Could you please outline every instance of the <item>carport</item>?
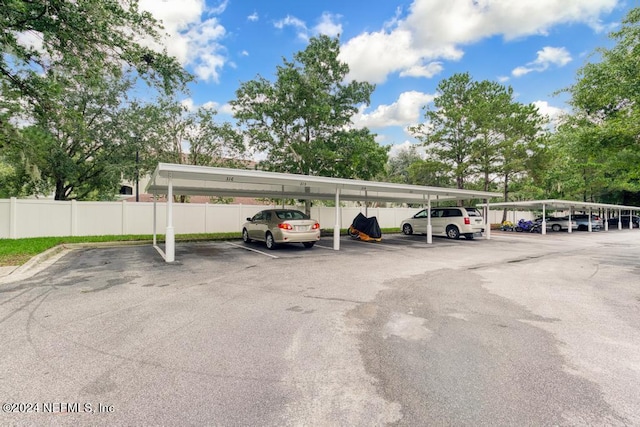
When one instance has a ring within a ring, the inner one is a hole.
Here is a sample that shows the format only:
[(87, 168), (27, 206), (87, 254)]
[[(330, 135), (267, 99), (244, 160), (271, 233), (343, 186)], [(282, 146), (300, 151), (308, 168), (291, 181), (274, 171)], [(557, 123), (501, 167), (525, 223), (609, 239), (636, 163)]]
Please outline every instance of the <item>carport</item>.
[[(340, 250), (340, 201), (411, 203), (421, 204), (429, 208), (427, 242), (432, 244), (432, 233), (430, 213), (431, 202), (479, 199), (485, 200), (502, 196), (497, 193), (359, 180), (261, 171), (175, 164), (159, 163), (152, 175), (146, 191), (154, 195), (153, 244), (167, 262), (173, 262), (175, 258), (175, 231), (173, 225), (173, 195), (193, 195), (231, 197), (246, 197), (315, 200), (335, 200), (335, 222), (333, 232), (333, 250)], [(157, 226), (155, 201), (158, 194), (167, 195), (166, 211), (165, 252), (158, 248), (156, 240)]]
[[(546, 210), (558, 210), (569, 211), (569, 222), (575, 211), (583, 211), (588, 213), (588, 231), (592, 233), (593, 229), (591, 219), (593, 211), (605, 211), (603, 224), (606, 232), (609, 228), (607, 218), (610, 212), (617, 212), (619, 220), (618, 223), (618, 229), (622, 230), (622, 211), (629, 211), (629, 228), (632, 229), (633, 225), (632, 217), (634, 212), (640, 212), (640, 207), (609, 204), (551, 199), (547, 200), (539, 200), (514, 202), (486, 203), (478, 205), (487, 208), (488, 213), (492, 209), (535, 210), (542, 210), (542, 234), (546, 234)], [(568, 232), (572, 232), (571, 227), (569, 227)]]

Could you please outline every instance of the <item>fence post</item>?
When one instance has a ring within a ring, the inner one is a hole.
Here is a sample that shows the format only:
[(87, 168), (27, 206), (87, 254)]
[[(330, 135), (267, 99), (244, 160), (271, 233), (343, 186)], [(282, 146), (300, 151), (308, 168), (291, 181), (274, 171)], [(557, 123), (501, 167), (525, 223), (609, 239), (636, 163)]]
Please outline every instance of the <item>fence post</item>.
[(208, 232), (207, 229), (207, 223), (208, 207), (209, 203), (207, 202), (205, 202), (204, 209), (204, 232), (205, 234)]
[(71, 220), (70, 227), (71, 228), (70, 233), (71, 236), (76, 236), (77, 234), (77, 202), (74, 198), (73, 200), (72, 198), (70, 207), (71, 211), (70, 220)]
[(10, 200), (9, 224), (9, 238), (16, 239), (17, 229), (16, 231), (17, 225), (17, 201), (16, 197), (11, 197)]
[(127, 228), (127, 224), (126, 209), (127, 205), (126, 204), (126, 200), (122, 200), (121, 203), (122, 203), (121, 216), (121, 222), (122, 226), (121, 233), (123, 235), (127, 234), (126, 232)]

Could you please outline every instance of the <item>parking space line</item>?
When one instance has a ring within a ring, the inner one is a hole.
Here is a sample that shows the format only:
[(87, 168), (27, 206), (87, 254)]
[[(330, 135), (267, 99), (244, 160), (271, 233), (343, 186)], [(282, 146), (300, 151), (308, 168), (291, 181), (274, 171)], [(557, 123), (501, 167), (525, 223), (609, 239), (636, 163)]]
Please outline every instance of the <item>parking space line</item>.
[(236, 243), (227, 242), (229, 245), (237, 247), (251, 251), (270, 257), (276, 259), (280, 258), (279, 257), (262, 251), (255, 249), (249, 247), (245, 245), (235, 244)]
[(321, 245), (320, 245), (316, 243), (315, 246), (316, 247), (318, 247), (329, 250), (333, 250), (333, 246), (329, 247)]

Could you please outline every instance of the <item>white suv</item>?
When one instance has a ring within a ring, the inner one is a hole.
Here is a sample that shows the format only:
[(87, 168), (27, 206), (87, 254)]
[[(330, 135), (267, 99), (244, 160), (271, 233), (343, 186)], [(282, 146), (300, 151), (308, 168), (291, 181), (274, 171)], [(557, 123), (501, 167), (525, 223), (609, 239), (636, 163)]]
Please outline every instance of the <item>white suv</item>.
[[(431, 214), (432, 234), (446, 236), (452, 239), (457, 239), (462, 235), (469, 240), (475, 237), (481, 237), (484, 230), (484, 220), (479, 211), (474, 208), (454, 207), (440, 207), (431, 209)], [(406, 235), (410, 235), (414, 233), (419, 233), (426, 234), (428, 221), (427, 214), (427, 210), (423, 209), (410, 218), (404, 220), (401, 224), (402, 232)]]

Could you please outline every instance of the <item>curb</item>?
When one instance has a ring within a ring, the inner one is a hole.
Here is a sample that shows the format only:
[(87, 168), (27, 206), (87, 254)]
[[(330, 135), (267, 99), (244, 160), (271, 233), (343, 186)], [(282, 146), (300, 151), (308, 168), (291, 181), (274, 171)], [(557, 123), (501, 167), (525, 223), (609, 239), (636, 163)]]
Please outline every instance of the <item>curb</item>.
[(9, 274), (12, 275), (21, 275), (32, 269), (39, 264), (56, 255), (63, 251), (65, 249), (64, 245), (58, 245), (32, 257), (25, 263), (18, 267)]
[(71, 250), (70, 248), (66, 248), (65, 245), (58, 245), (34, 256), (25, 263), (16, 268), (7, 275), (3, 277), (0, 277), (0, 284), (5, 284), (29, 278), (56, 262), (60, 258)]

